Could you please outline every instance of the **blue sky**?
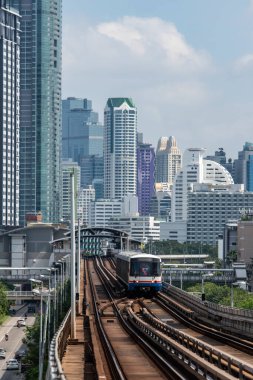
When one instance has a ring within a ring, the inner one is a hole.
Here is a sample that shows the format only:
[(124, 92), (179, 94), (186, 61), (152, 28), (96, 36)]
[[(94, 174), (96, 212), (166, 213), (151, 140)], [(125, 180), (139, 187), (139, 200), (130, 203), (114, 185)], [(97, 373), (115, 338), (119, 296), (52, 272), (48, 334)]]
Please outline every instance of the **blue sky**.
[(132, 97), (138, 109), (138, 128), (144, 135), (144, 140), (156, 146), (159, 137), (175, 135), (179, 146), (183, 150), (189, 147), (206, 147), (209, 154), (222, 145), (229, 156), (235, 157), (245, 141), (253, 141), (253, 8), (253, 0), (106, 0), (76, 0), (72, 2), (63, 0), (63, 97), (74, 96), (92, 99), (94, 110), (99, 112), (101, 122), (103, 117), (103, 108), (108, 97), (125, 96)]

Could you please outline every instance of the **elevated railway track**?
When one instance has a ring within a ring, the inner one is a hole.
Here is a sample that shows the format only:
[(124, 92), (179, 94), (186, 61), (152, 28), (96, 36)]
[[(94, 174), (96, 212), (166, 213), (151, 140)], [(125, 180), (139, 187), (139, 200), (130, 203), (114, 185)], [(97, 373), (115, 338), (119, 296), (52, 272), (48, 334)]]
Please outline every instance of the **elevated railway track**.
[[(240, 334), (229, 333), (229, 328), (224, 331), (220, 331), (219, 322), (213, 318), (203, 317), (201, 321), (197, 317), (197, 306), (190, 297), (189, 303), (186, 302), (187, 295), (182, 294), (172, 287), (166, 287), (153, 298), (129, 299), (117, 281), (115, 275), (115, 267), (113, 261), (98, 259), (92, 260), (86, 260), (83, 269), (83, 304), (82, 315), (77, 317), (81, 319), (83, 338), (74, 344), (68, 340), (67, 336), (68, 323), (62, 330), (62, 334), (54, 348), (58, 350), (58, 359), (62, 368), (58, 373), (58, 377), (48, 377), (54, 379), (123, 379), (188, 379), (227, 380), (238, 379), (253, 380), (253, 339)], [(75, 354), (71, 353), (73, 346), (77, 350)], [(55, 363), (55, 370), (59, 363)], [(79, 371), (75, 376), (75, 369)], [(76, 354), (78, 359), (73, 359)]]

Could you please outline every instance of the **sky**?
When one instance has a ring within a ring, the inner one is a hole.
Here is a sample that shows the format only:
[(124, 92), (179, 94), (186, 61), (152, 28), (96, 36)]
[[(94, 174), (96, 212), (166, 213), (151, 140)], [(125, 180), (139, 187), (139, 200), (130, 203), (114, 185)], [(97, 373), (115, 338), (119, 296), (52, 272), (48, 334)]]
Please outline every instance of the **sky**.
[(158, 140), (161, 136), (175, 136), (179, 147), (183, 151), (190, 147), (205, 147), (208, 154), (213, 154), (219, 147), (223, 147), (229, 157), (236, 158), (246, 141), (253, 142), (253, 0), (78, 0), (63, 0), (63, 99), (71, 96), (91, 99), (94, 111), (99, 112), (100, 121), (103, 122), (103, 110), (108, 97), (129, 97), (133, 99), (138, 111), (138, 131), (143, 133), (144, 142), (151, 143), (156, 148)]

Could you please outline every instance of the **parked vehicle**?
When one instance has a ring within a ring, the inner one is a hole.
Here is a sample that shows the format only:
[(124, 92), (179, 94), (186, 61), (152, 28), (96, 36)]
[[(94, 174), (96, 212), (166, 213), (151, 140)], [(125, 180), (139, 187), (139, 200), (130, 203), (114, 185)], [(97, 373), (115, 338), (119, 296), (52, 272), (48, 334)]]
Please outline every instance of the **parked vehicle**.
[(26, 326), (26, 322), (24, 318), (20, 319), (17, 321), (17, 327), (22, 327)]
[(11, 359), (7, 361), (7, 368), (5, 369), (10, 370), (18, 370), (19, 368), (19, 362), (15, 359)]
[(6, 357), (6, 352), (4, 348), (0, 348), (0, 359), (5, 359)]
[(25, 357), (27, 352), (25, 349), (22, 349), (18, 350), (15, 354), (15, 359), (20, 360), (24, 357)]

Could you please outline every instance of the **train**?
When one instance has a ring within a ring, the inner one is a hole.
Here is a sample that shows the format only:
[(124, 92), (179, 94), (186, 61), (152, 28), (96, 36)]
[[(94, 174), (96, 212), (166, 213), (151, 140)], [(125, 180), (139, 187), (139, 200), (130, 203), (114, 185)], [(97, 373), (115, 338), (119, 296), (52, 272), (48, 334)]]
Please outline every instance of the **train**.
[(129, 292), (143, 291), (147, 292), (154, 293), (160, 290), (162, 286), (161, 275), (161, 261), (160, 257), (150, 254), (134, 251), (120, 251), (116, 256), (116, 275), (119, 281), (123, 283)]

